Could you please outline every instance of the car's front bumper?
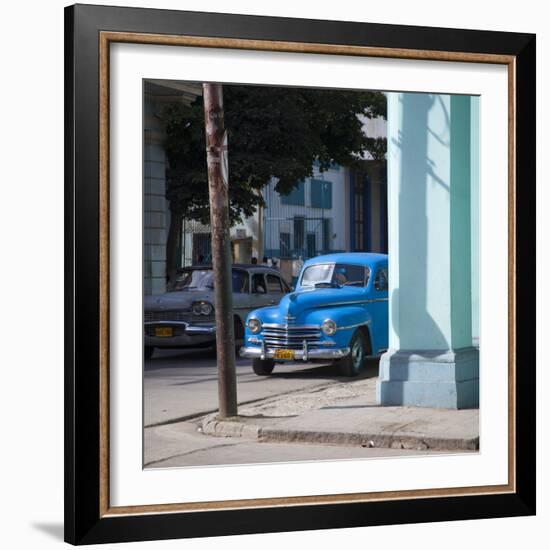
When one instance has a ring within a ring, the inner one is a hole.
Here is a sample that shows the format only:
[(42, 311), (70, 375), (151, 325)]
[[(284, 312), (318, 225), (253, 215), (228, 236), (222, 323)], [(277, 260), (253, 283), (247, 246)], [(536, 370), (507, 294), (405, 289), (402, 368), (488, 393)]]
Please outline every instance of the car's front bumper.
[[(215, 324), (196, 325), (182, 321), (166, 321), (156, 322), (145, 322), (144, 346), (161, 347), (190, 347), (215, 342)], [(173, 336), (154, 336), (152, 333), (156, 327), (172, 327), (174, 332)]]
[(276, 349), (265, 347), (262, 341), (261, 346), (245, 346), (240, 349), (240, 356), (246, 358), (274, 359), (278, 361), (285, 361), (300, 360), (306, 362), (312, 360), (337, 360), (347, 356), (351, 352), (349, 347), (325, 349), (321, 348), (309, 348), (305, 342), (302, 348), (291, 350), (295, 353), (293, 359), (282, 359), (276, 356)]

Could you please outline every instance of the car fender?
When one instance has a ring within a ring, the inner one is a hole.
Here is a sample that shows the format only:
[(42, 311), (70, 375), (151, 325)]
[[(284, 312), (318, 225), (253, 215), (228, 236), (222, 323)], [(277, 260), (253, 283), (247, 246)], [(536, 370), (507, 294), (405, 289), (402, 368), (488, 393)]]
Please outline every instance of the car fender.
[(370, 312), (364, 304), (358, 304), (326, 308), (322, 308), (315, 310), (310, 310), (303, 319), (304, 324), (321, 325), (325, 320), (330, 319), (336, 323), (337, 327), (337, 332), (332, 338), (339, 346), (346, 347), (348, 346), (354, 333), (358, 328), (362, 327), (367, 330), (372, 343), (371, 323), (372, 325), (372, 316)]

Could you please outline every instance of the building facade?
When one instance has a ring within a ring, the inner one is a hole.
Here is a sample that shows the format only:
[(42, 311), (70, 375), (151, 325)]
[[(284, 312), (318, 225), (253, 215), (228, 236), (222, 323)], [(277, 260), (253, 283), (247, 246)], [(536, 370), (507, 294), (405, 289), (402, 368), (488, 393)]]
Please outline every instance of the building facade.
[[(317, 162), (312, 166), (313, 176), (298, 183), (292, 192), (285, 196), (276, 192), (276, 181), (272, 181), (263, 191), (265, 206), (262, 215), (263, 256), (277, 258), (284, 274), (290, 277), (289, 273), (294, 270), (287, 264), (292, 264), (298, 259), (305, 260), (315, 256), (332, 252), (354, 251), (387, 252), (388, 241), (386, 160), (375, 160), (367, 155), (349, 167), (331, 165), (328, 170), (320, 171)], [(364, 119), (363, 130), (369, 137), (386, 138), (386, 121), (382, 119)]]
[[(297, 262), (322, 254), (339, 251), (362, 251), (387, 252), (386, 163), (365, 157), (357, 160), (353, 167), (333, 165), (326, 171), (321, 172), (317, 163), (312, 166), (313, 176), (298, 183), (294, 190), (284, 197), (275, 190), (276, 180), (271, 181), (261, 192), (265, 206), (230, 229), (233, 259), (239, 263), (248, 263), (255, 257), (260, 263), (264, 257), (276, 259), (284, 276), (291, 282)], [(161, 113), (168, 103), (192, 101), (202, 93), (201, 84), (167, 81), (146, 81), (144, 85), (144, 161), (143, 186), (144, 294), (159, 294), (166, 290), (166, 244), (170, 219), (169, 203), (165, 200), (167, 159), (163, 148), (164, 134)], [(186, 266), (211, 260), (210, 227), (193, 220), (183, 220), (178, 247), (179, 266)], [(374, 120), (364, 119), (364, 131), (371, 137), (386, 137), (386, 122), (381, 119)]]

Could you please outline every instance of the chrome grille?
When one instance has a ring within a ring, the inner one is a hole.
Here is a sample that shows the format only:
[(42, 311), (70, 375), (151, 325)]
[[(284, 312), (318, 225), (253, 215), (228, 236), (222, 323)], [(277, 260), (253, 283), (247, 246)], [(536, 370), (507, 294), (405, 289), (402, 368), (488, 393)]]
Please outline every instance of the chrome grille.
[(307, 342), (308, 347), (317, 347), (320, 339), (320, 327), (311, 325), (303, 326), (270, 325), (266, 324), (263, 328), (262, 333), (266, 347), (271, 348), (302, 349), (304, 340)]
[(144, 322), (165, 321), (188, 321), (191, 317), (191, 313), (179, 310), (161, 310), (157, 311), (144, 311)]

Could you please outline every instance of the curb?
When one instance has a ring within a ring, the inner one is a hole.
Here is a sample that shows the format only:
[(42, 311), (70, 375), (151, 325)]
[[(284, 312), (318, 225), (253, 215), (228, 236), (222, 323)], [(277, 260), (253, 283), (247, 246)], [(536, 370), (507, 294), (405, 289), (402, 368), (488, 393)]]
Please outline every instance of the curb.
[(259, 439), (261, 430), (259, 426), (242, 422), (239, 417), (234, 417), (224, 420), (218, 420), (216, 415), (209, 415), (203, 419), (202, 424), (201, 422), (202, 433), (209, 435), (220, 437), (241, 437), (249, 439)]
[(479, 450), (479, 436), (472, 438), (445, 438), (415, 435), (403, 433), (388, 434), (384, 433), (336, 432), (289, 430), (285, 430), (260, 426), (244, 421), (244, 417), (234, 417), (230, 419), (220, 420), (214, 415), (210, 415), (202, 421), (202, 432), (208, 435), (220, 437), (239, 437), (258, 440), (259, 442), (290, 443), (303, 443), (361, 447), (372, 448), (382, 448), (420, 450), (470, 451)]

